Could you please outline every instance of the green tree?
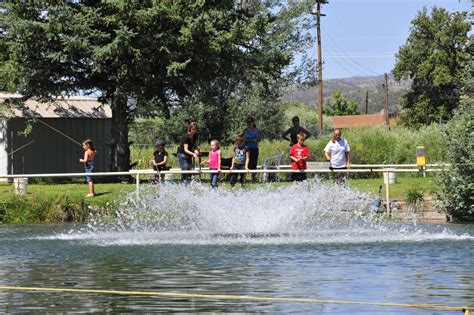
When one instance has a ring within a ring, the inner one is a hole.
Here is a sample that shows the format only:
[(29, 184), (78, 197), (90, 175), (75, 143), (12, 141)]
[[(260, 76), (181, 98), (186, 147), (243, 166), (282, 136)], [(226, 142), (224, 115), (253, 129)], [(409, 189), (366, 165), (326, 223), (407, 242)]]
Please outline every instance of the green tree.
[(263, 86), (268, 95), (276, 95), (283, 69), (290, 63), (293, 50), (302, 48), (296, 43), (303, 37), (295, 22), (299, 11), (292, 8), (279, 8), (281, 1), (241, 1), (237, 4), (234, 0), (206, 1), (127, 1), (36, 2), (8, 2), (1, 4), (1, 22), (12, 61), (24, 70), (19, 90), (26, 98), (35, 97), (45, 101), (57, 96), (85, 93), (99, 94), (101, 100), (110, 104), (112, 111), (112, 171), (125, 171), (129, 169), (130, 154), (128, 136), (129, 123), (138, 115), (171, 117), (173, 108), (197, 108), (196, 112), (179, 111), (187, 114), (186, 121), (197, 120), (206, 132), (217, 137), (224, 135), (229, 106), (229, 99), (256, 84)]
[(5, 36), (5, 33), (1, 31), (3, 28), (1, 24), (0, 25), (0, 91), (15, 92), (21, 78), (21, 71), (19, 65), (15, 63), (10, 59), (9, 54), (8, 47), (6, 44), (4, 36)]
[(404, 110), (402, 118), (407, 125), (416, 127), (422, 124), (449, 120), (453, 114), (453, 110), (458, 106), (461, 94), (460, 90), (462, 86), (463, 70), (471, 58), (467, 50), (468, 34), (471, 28), (466, 12), (457, 12), (451, 13), (444, 9), (434, 7), (430, 16), (425, 7), (412, 22), (411, 32), (405, 44), (400, 49), (396, 56), (396, 64), (393, 70), (394, 77), (398, 81), (402, 79), (412, 79), (411, 90), (402, 98), (402, 106)]
[(324, 114), (329, 116), (352, 115), (359, 115), (360, 113), (357, 101), (348, 99), (343, 96), (341, 91), (335, 90), (332, 94), (331, 98), (326, 103), (324, 107)]

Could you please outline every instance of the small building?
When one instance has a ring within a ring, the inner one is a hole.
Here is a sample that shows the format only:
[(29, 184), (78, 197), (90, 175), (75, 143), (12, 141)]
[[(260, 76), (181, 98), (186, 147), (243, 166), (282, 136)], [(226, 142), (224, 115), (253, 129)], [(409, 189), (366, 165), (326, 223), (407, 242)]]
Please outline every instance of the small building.
[(6, 99), (20, 99), (22, 95), (0, 93), (0, 175), (17, 174), (32, 174), (84, 172), (83, 166), (78, 160), (83, 157), (84, 152), (81, 144), (83, 140), (88, 138), (92, 139), (98, 152), (94, 160), (97, 171), (110, 171), (111, 110), (109, 106), (98, 102), (96, 98), (81, 96), (76, 96), (64, 98), (48, 103), (42, 103), (32, 99), (10, 106), (4, 105)]

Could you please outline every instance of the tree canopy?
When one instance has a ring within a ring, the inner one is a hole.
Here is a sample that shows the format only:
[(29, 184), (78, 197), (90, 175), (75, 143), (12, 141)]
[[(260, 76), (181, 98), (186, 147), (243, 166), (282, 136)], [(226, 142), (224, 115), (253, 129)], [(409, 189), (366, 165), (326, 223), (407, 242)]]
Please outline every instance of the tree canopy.
[[(232, 106), (231, 100), (247, 91), (276, 100), (283, 78), (283, 70), (291, 63), (293, 51), (301, 49), (305, 39), (297, 20), (305, 6), (282, 6), (282, 1), (236, 1), (231, 0), (163, 1), (87, 1), (44, 2), (7, 2), (1, 4), (1, 27), (4, 31), (1, 46), (7, 49), (9, 62), (21, 70), (17, 88), (26, 98), (35, 97), (43, 101), (58, 96), (93, 93), (112, 107), (112, 171), (129, 170), (128, 125), (134, 117), (160, 115), (167, 117), (184, 110), (187, 120), (198, 120), (203, 130), (211, 136), (225, 138), (228, 113)], [(5, 69), (7, 63), (3, 61), (0, 69)]]
[(451, 13), (444, 9), (434, 7), (430, 15), (425, 7), (412, 22), (411, 31), (406, 43), (400, 49), (396, 56), (396, 64), (393, 71), (396, 80), (407, 79), (412, 79), (411, 90), (403, 97), (402, 104), (404, 111), (402, 118), (407, 125), (411, 126), (449, 120), (453, 114), (453, 110), (459, 105), (463, 76), (463, 71), (471, 57), (467, 49), (468, 36), (471, 26), (467, 18), (467, 12), (455, 12)]
[(359, 115), (360, 113), (357, 101), (348, 99), (343, 96), (341, 91), (336, 90), (331, 95), (332, 99), (328, 100), (324, 108), (324, 114), (329, 116), (352, 115)]

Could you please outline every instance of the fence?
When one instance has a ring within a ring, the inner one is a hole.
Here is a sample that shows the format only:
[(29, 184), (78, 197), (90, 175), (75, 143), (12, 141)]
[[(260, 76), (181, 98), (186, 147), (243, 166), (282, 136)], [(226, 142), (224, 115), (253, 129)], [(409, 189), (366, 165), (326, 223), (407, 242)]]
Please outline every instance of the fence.
[[(385, 181), (386, 191), (386, 211), (390, 214), (390, 180), (389, 182), (390, 173), (416, 173), (441, 172), (446, 171), (450, 164), (436, 164), (426, 165), (426, 169), (417, 169), (415, 164), (392, 165), (352, 165), (350, 169), (332, 170), (325, 168), (319, 168), (308, 169), (304, 171), (293, 170), (287, 165), (280, 166), (280, 169), (264, 169), (262, 168), (254, 170), (221, 170), (220, 174), (239, 173), (247, 173), (268, 174), (291, 173), (299, 173), (303, 172), (308, 174), (323, 173), (378, 173), (385, 174), (387, 180)], [(63, 173), (41, 174), (28, 174), (0, 175), (0, 178), (12, 179), (21, 178), (56, 178), (65, 177), (69, 178), (73, 177), (100, 176), (135, 176), (136, 192), (138, 195), (140, 188), (140, 175), (175, 174), (182, 174), (197, 175), (215, 173), (215, 170), (203, 169), (189, 170), (188, 171), (177, 169), (172, 169), (165, 171), (158, 172), (150, 169), (144, 170), (132, 170), (125, 172), (107, 172), (85, 173)]]

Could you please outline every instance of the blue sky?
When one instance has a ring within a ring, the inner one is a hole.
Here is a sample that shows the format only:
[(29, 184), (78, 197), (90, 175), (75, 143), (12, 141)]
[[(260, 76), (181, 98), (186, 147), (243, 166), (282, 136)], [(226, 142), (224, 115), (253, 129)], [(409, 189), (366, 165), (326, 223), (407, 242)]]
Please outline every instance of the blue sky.
[[(444, 8), (452, 12), (457, 11), (472, 11), (471, 0), (329, 0), (328, 4), (322, 6), (322, 13), (327, 15), (322, 18), (321, 25), (323, 64), (323, 79), (328, 79), (358, 76), (370, 76), (391, 72), (395, 63), (395, 54), (405, 42), (410, 32), (411, 22), (425, 5), (428, 9), (435, 6)], [(311, 54), (316, 58), (316, 46)]]

